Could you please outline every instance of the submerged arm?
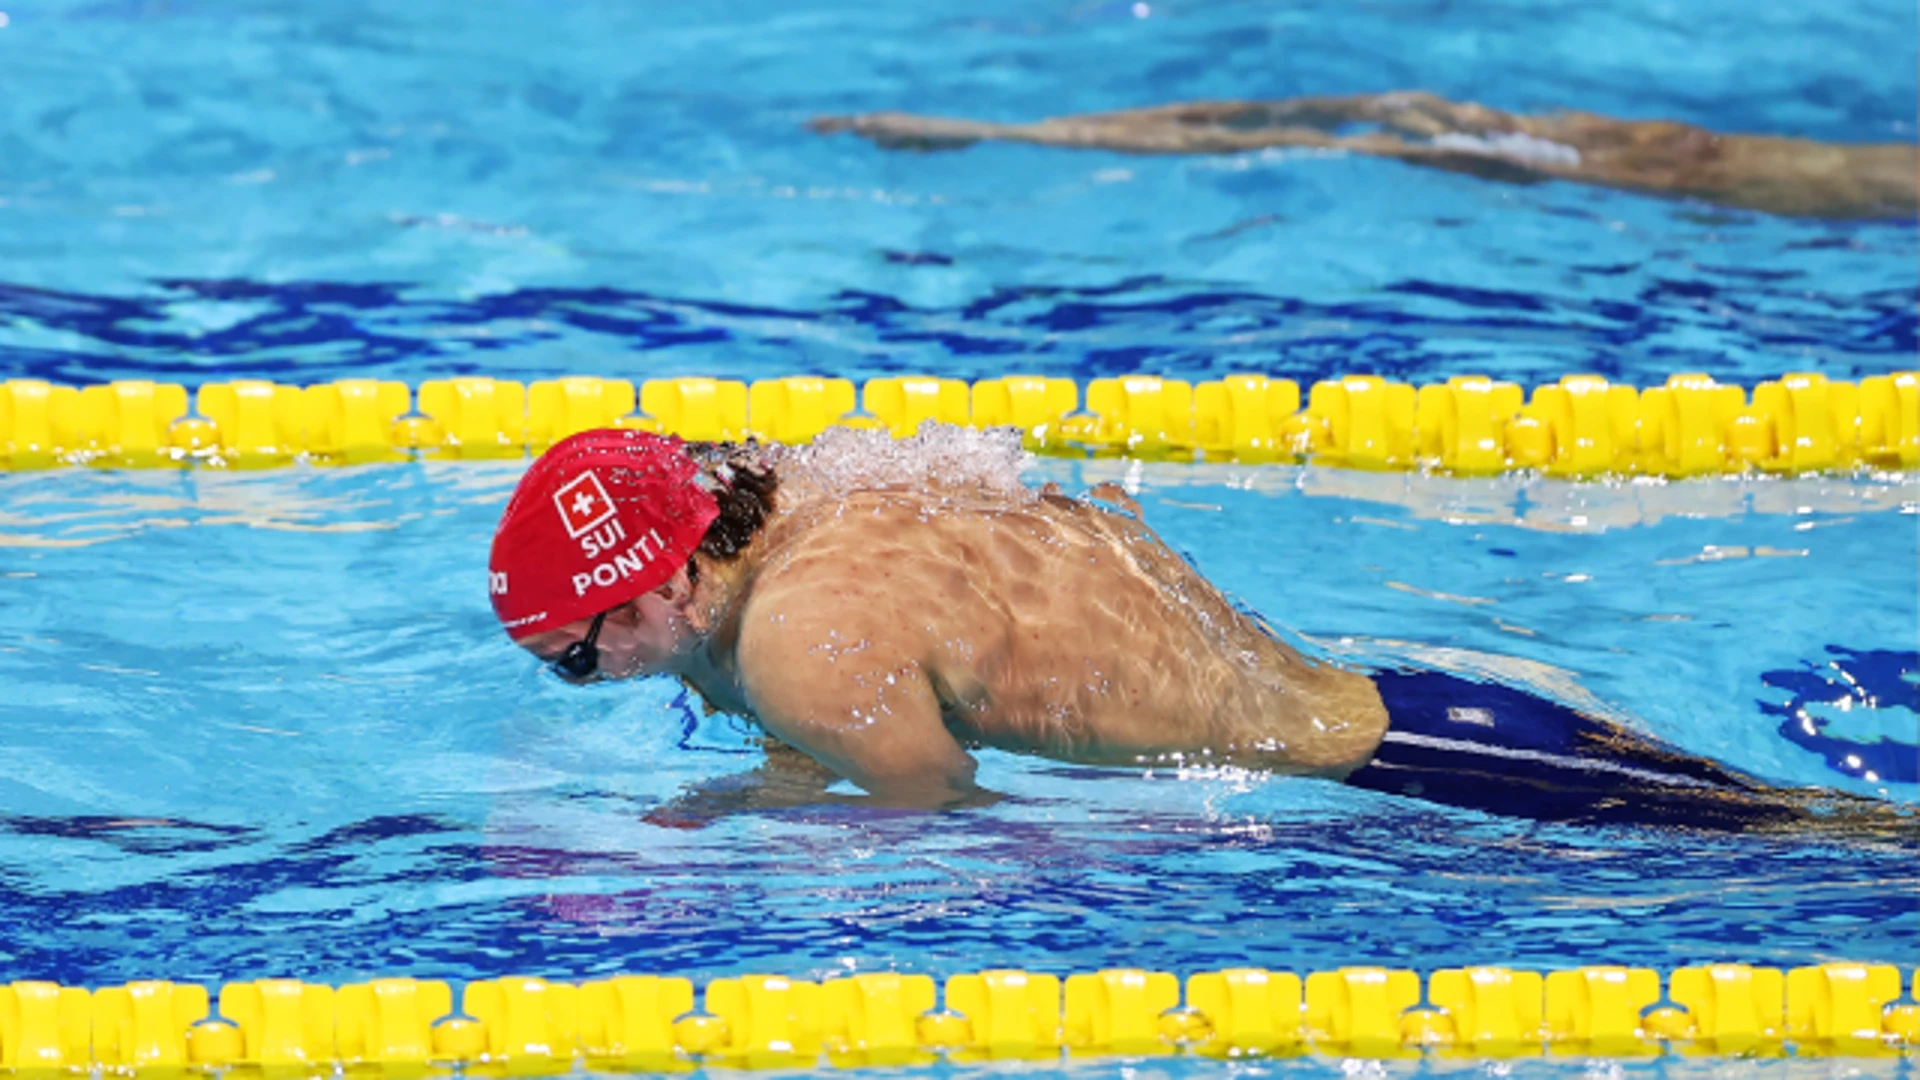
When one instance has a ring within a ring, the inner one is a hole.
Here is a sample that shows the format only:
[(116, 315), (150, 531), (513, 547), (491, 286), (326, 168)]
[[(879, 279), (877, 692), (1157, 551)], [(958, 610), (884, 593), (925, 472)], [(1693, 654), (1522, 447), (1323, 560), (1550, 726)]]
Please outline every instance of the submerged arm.
[(829, 793), (829, 788), (841, 778), (803, 753), (770, 738), (763, 740), (766, 758), (760, 765), (746, 772), (720, 777), (689, 788), (645, 816), (650, 823), (677, 828), (696, 828), (733, 813), (859, 802), (863, 799)]

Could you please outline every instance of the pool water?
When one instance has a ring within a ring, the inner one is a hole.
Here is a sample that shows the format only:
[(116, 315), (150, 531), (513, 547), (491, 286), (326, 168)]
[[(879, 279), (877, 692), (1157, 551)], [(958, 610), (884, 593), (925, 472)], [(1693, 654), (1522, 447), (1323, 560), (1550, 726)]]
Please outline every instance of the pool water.
[[(1510, 187), (1365, 159), (1277, 154), (1157, 160), (1011, 147), (904, 156), (802, 130), (811, 114), (897, 108), (1011, 119), (1195, 98), (1422, 88), (1517, 109), (1567, 107), (1841, 141), (1913, 140), (1919, 13), (1902, 4), (1211, 3), (621, 4), (598, 0), (14, 3), (0, 35), (0, 376), (63, 380), (496, 376), (836, 373), (1283, 375), (1305, 381), (1353, 370), (1424, 382), (1473, 371), (1535, 384), (1577, 369), (1645, 385), (1685, 369), (1748, 385), (1793, 369), (1849, 379), (1913, 366), (1920, 250), (1912, 223), (1789, 220), (1561, 185)], [(703, 715), (670, 683), (564, 688), (500, 635), (483, 594), (485, 547), (521, 464), (431, 464), (249, 474), (64, 472), (0, 477), (0, 974), (95, 986), (147, 976), (180, 979), (680, 975), (1156, 967), (1392, 965), (1913, 961), (1920, 928), (1914, 843), (1542, 826), (1309, 781), (1216, 771), (1092, 769), (985, 751), (980, 780), (1010, 798), (992, 807), (936, 816), (835, 807), (737, 816), (694, 830), (648, 820), (681, 790), (751, 769), (759, 751), (740, 721)], [(1038, 460), (1032, 480), (1126, 483), (1164, 536), (1232, 595), (1335, 654), (1498, 657), (1682, 747), (1765, 777), (1919, 804), (1920, 483), (1901, 475), (1608, 484)]]
[(858, 378), (886, 372), (1209, 375), (1248, 369), (1306, 378), (1362, 370), (1414, 381), (1470, 370), (1536, 384), (1579, 369), (1646, 384), (1695, 368), (1741, 384), (1800, 368), (1848, 378), (1912, 364), (1919, 246), (1912, 223), (1790, 220), (1560, 184), (1514, 187), (1364, 158), (1274, 154), (1152, 159), (999, 145), (937, 155), (891, 154), (803, 129), (815, 114), (902, 109), (1010, 120), (1194, 98), (1364, 92), (1414, 87), (1518, 110), (1569, 108), (1835, 141), (1915, 141), (1920, 14), (1896, 0), (1813, 6), (1750, 0), (1292, 3), (1173, 0), (1141, 7), (1107, 0), (625, 4), (612, 0), (407, 0), (8, 0), (0, 50), (0, 372), (55, 378), (262, 376), (301, 383), (372, 371), (409, 380), (450, 372), (765, 375), (811, 370)]
[[(686, 786), (749, 770), (758, 754), (738, 720), (701, 716), (674, 683), (572, 689), (543, 673), (500, 634), (474, 584), (515, 466), (458, 465), (236, 475), (49, 475), (8, 477), (1, 683), (6, 686), (0, 932), (9, 969), (91, 985), (144, 976), (224, 978), (280, 973), (336, 982), (387, 971), (455, 977), (530, 971), (577, 977), (615, 971), (814, 974), (892, 968), (946, 974), (992, 962), (1060, 971), (1145, 966), (1513, 963), (1908, 960), (1919, 925), (1911, 845), (1550, 826), (1488, 817), (1320, 782), (1234, 773), (1095, 769), (983, 751), (981, 783), (1012, 797), (992, 808), (933, 816), (838, 807), (739, 816), (693, 831), (646, 820)], [(1658, 736), (1783, 782), (1835, 785), (1915, 802), (1915, 785), (1853, 782), (1778, 734), (1776, 673), (1825, 667), (1840, 649), (1904, 649), (1917, 619), (1914, 560), (1884, 557), (1913, 542), (1912, 486), (1875, 482), (1702, 483), (1670, 513), (1675, 487), (1635, 489), (1502, 480), (1455, 484), (1309, 469), (1149, 466), (1135, 476), (1149, 520), (1225, 587), (1278, 622), (1336, 646), (1343, 637), (1499, 654), (1551, 665)], [(1851, 739), (1913, 741), (1915, 662), (1904, 653), (1904, 680), (1878, 709), (1815, 709)], [(1084, 484), (1127, 465), (1043, 463), (1035, 475)]]

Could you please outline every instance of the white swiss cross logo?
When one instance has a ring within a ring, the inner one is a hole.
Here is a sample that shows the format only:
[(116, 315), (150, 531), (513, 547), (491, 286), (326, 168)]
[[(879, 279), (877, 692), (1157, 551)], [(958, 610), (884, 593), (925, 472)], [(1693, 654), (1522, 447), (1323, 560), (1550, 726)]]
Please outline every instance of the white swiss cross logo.
[(577, 538), (614, 516), (614, 506), (596, 475), (590, 469), (560, 488), (554, 495), (554, 499), (570, 538)]

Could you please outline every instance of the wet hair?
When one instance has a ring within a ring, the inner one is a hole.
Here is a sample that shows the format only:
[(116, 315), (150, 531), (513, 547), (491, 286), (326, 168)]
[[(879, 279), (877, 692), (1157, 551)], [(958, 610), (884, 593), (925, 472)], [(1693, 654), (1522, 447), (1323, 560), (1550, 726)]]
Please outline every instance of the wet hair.
[[(711, 523), (696, 550), (714, 560), (727, 561), (741, 554), (764, 525), (773, 507), (773, 499), (779, 483), (772, 464), (756, 441), (740, 442), (688, 442), (687, 451), (713, 481), (711, 489), (718, 503), (719, 516)], [(689, 576), (697, 580), (697, 568), (691, 560), (688, 564)]]

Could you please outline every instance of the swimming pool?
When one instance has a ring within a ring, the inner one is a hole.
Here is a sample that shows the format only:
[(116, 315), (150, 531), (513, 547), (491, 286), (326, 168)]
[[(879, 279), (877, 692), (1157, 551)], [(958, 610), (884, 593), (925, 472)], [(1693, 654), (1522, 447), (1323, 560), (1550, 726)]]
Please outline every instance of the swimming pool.
[[(895, 107), (1011, 118), (1195, 97), (1420, 86), (1519, 108), (1568, 106), (1842, 140), (1913, 139), (1915, 15), (1895, 5), (1751, 12), (1743, 5), (1256, 7), (1232, 4), (925, 5), (893, 11), (722, 3), (662, 10), (577, 1), (549, 5), (68, 3), (9, 5), (0, 58), (18, 88), (0, 108), (0, 375), (62, 381), (379, 378), (838, 374), (1283, 375), (1305, 382), (1361, 369), (1419, 382), (1471, 371), (1536, 385), (1580, 369), (1647, 386), (1685, 369), (1748, 385), (1793, 369), (1850, 379), (1912, 366), (1916, 244), (1912, 223), (1800, 222), (1553, 185), (1523, 189), (1347, 158), (1142, 159), (1013, 148), (899, 157), (801, 131), (809, 114)], [(1012, 800), (940, 819), (835, 809), (738, 817), (698, 831), (660, 828), (643, 817), (684, 785), (751, 767), (749, 735), (661, 684), (571, 691), (537, 674), (498, 632), (479, 588), (487, 540), (520, 466), (508, 461), (243, 474), (62, 472), (0, 476), (0, 973), (95, 987), (137, 978), (598, 976), (628, 970), (693, 976), (1151, 968), (1626, 964), (1892, 962), (1910, 972), (1919, 920), (1910, 846), (1552, 827), (1487, 818), (1310, 781), (1086, 769), (984, 753), (981, 781)], [(1664, 739), (1771, 778), (1920, 800), (1913, 778), (1875, 782), (1780, 732), (1797, 702), (1853, 743), (1915, 740), (1916, 484), (1898, 475), (1584, 485), (1523, 477), (1453, 480), (1306, 468), (1038, 462), (1033, 479), (1136, 484), (1151, 523), (1233, 595), (1309, 636), (1490, 652), (1552, 666)], [(1843, 671), (1879, 700), (1869, 709), (1835, 686)]]

